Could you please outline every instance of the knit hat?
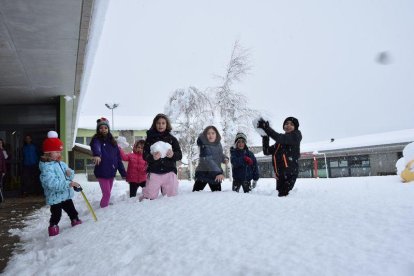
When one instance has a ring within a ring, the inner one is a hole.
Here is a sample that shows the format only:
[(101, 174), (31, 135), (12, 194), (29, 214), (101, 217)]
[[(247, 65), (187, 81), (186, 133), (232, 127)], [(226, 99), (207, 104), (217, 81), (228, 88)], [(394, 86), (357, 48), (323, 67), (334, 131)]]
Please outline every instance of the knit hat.
[(294, 117), (288, 117), (284, 120), (282, 128), (283, 126), (284, 128), (284, 124), (285, 125), (287, 121), (291, 121), (295, 127), (295, 129), (296, 131), (299, 127), (299, 123), (298, 119), (297, 119)]
[(247, 136), (243, 133), (240, 132), (236, 134), (235, 143), (234, 141), (235, 145), (238, 141), (240, 139), (244, 140), (245, 143), (247, 143)]
[(56, 131), (49, 131), (47, 135), (48, 138), (45, 139), (43, 143), (43, 151), (44, 153), (51, 152), (58, 152), (63, 151), (63, 145), (62, 141), (58, 138), (58, 135)]
[(108, 127), (109, 130), (109, 123), (108, 119), (104, 118), (103, 116), (101, 119), (100, 117), (97, 121), (97, 130), (99, 130), (100, 126), (104, 125)]

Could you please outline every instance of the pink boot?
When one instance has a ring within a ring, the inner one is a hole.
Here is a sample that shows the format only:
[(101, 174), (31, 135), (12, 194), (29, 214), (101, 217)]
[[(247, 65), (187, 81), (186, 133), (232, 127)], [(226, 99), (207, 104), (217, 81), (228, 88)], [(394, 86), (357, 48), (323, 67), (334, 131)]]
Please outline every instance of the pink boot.
[(48, 230), (49, 236), (55, 236), (59, 234), (59, 226), (55, 225), (48, 227)]
[(71, 221), (72, 228), (73, 227), (77, 225), (82, 224), (82, 221), (79, 219), (75, 219)]

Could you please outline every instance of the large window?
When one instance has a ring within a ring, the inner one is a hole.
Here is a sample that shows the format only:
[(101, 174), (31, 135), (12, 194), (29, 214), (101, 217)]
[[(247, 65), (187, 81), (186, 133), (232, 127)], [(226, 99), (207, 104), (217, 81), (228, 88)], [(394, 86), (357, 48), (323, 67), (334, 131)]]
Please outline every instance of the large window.
[(298, 177), (301, 178), (312, 178), (313, 176), (313, 159), (303, 159), (299, 160), (299, 173)]
[(362, 155), (360, 156), (350, 156), (349, 159), (349, 167), (357, 168), (368, 167), (370, 166), (369, 156), (367, 155)]
[(329, 164), (330, 168), (344, 168), (348, 167), (348, 161), (346, 157), (336, 157), (332, 158), (329, 158)]
[(84, 144), (84, 137), (76, 137), (75, 142), (75, 143)]

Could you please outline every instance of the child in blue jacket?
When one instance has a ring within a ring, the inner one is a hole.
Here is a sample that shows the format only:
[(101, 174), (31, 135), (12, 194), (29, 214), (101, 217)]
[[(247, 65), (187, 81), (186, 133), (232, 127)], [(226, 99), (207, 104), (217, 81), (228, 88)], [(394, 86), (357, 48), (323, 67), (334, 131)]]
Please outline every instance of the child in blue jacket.
[(78, 216), (78, 213), (73, 203), (72, 198), (74, 194), (73, 187), (80, 187), (79, 183), (73, 181), (74, 175), (74, 171), (69, 168), (65, 163), (61, 161), (61, 155), (63, 148), (63, 144), (55, 131), (48, 131), (48, 137), (43, 143), (43, 149), (44, 153), (39, 163), (39, 167), (41, 172), (40, 177), (46, 199), (46, 203), (50, 206), (51, 215), (50, 222), (48, 229), (49, 236), (55, 236), (59, 234), (59, 228), (58, 224), (61, 218), (63, 209), (67, 213), (71, 221), (71, 225), (75, 226), (82, 223)]
[(255, 157), (253, 153), (248, 149), (247, 144), (247, 136), (243, 133), (237, 133), (235, 140), (235, 147), (230, 147), (232, 169), (233, 177), (233, 183), (232, 190), (238, 192), (242, 186), (244, 193), (250, 192), (252, 188), (255, 188), (257, 180), (259, 179), (259, 174), (257, 162)]

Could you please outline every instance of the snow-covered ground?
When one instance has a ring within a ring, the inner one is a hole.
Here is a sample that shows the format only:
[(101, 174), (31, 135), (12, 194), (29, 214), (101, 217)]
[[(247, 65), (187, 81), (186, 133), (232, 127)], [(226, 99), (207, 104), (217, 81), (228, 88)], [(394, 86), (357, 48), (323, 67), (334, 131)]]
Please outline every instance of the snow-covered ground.
[(15, 253), (4, 272), (5, 275), (365, 275), (414, 275), (414, 184), (402, 184), (397, 176), (324, 179), (299, 179), (293, 193), (288, 198), (277, 198), (273, 179), (260, 179), (256, 190), (252, 194), (234, 193), (228, 181), (223, 184), (224, 192), (211, 193), (207, 187), (204, 192), (191, 193), (192, 183), (181, 180), (179, 196), (141, 202), (128, 198), (128, 184), (122, 181), (116, 182), (111, 200), (113, 204), (104, 209), (98, 208), (101, 193), (97, 182), (87, 182), (85, 175), (77, 175), (77, 181), (81, 183), (98, 216), (98, 222), (94, 222), (80, 194), (76, 193), (74, 200), (84, 224), (72, 228), (65, 212), (60, 223), (61, 234), (53, 238), (48, 237), (47, 228), (50, 215), (49, 208), (43, 207), (26, 220), (27, 226), (23, 229), (12, 229), (12, 233), (20, 236), (23, 242), (21, 251)]

